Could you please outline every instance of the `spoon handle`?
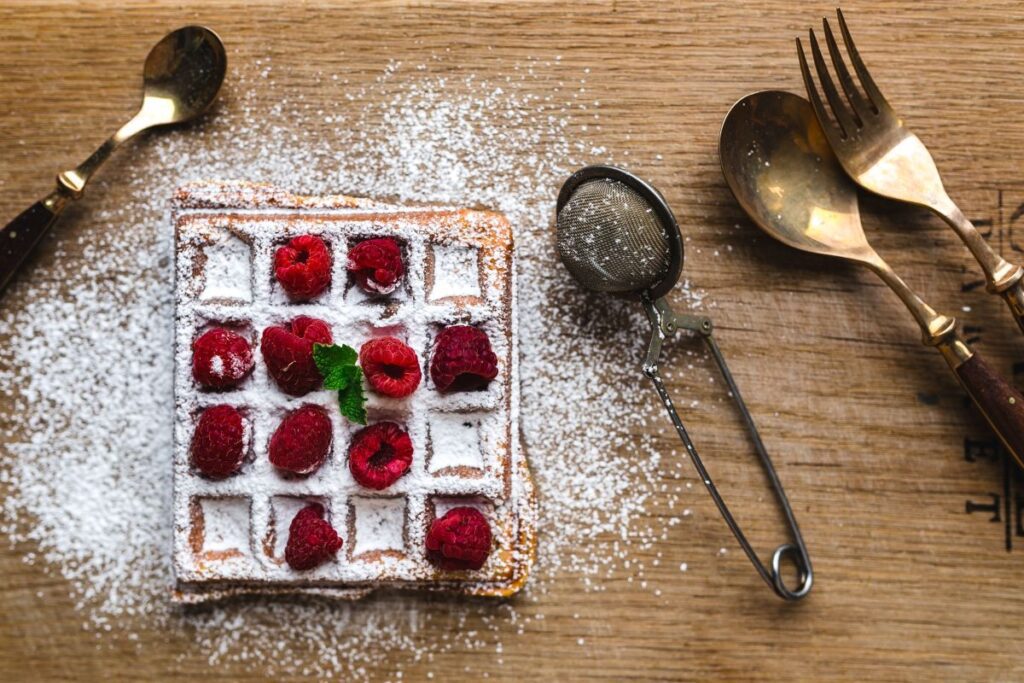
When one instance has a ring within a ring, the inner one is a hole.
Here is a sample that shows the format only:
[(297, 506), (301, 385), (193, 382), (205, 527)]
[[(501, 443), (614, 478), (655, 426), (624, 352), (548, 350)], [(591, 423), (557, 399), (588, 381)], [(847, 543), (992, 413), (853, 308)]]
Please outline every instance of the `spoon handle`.
[(56, 190), (50, 195), (29, 207), (0, 230), (0, 293), (1, 295), (14, 276), (55, 222), (69, 199), (62, 192)]
[(971, 354), (965, 359), (949, 352), (949, 347), (940, 349), (962, 385), (1002, 442), (1020, 466), (1024, 469), (1024, 396), (1011, 384), (996, 372), (992, 368), (977, 352), (969, 349), (964, 341), (958, 337), (951, 343), (963, 345)]

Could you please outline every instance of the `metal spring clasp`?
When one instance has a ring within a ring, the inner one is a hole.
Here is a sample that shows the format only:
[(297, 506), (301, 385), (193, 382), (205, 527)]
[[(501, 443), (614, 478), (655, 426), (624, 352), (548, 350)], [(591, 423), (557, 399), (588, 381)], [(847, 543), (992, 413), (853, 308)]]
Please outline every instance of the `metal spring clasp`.
[[(783, 599), (795, 601), (804, 598), (811, 590), (813, 583), (813, 570), (807, 550), (791, 507), (751, 415), (742, 398), (712, 333), (713, 325), (707, 316), (681, 315), (673, 313), (664, 297), (653, 300), (645, 296), (642, 301), (653, 329), (651, 340), (643, 368), (644, 374), (651, 379), (698, 473), (721, 514), (743, 550), (765, 582)], [(711, 352), (741, 414), (760, 460), (786, 518), (794, 542), (780, 545), (773, 553), (770, 568), (765, 565), (753, 549), (718, 491), (695, 448), (678, 414), (659, 374), (659, 360), (664, 340), (681, 328), (700, 335)], [(800, 586), (795, 590), (788, 589), (781, 575), (781, 560), (787, 554), (791, 555), (799, 574)]]

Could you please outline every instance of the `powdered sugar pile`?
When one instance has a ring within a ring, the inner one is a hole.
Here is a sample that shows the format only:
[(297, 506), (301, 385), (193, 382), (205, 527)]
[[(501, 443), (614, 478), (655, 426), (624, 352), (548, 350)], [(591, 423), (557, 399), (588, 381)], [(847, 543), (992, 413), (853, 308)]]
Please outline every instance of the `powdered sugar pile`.
[[(585, 119), (593, 130), (596, 103), (588, 99), (584, 81), (556, 63), (511, 64), (502, 83), (487, 82), (437, 61), (411, 68), (393, 63), (373, 85), (350, 90), (341, 75), (321, 78), (322, 101), (289, 100), (287, 79), (274, 80), (279, 68), (264, 60), (229, 76), (228, 90), (216, 115), (190, 130), (163, 133), (127, 151), (100, 176), (77, 214), (79, 245), (58, 236), (55, 270), (31, 272), (6, 295), (0, 319), (0, 336), (32, 342), (5, 345), (0, 366), (0, 391), (9, 396), (0, 420), (6, 455), (0, 462), (0, 481), (8, 492), (3, 504), (3, 531), (25, 548), (25, 560), (56, 569), (70, 581), (86, 627), (119, 638), (155, 632), (187, 632), (196, 656), (250, 663), (261, 670), (361, 676), (372, 666), (403, 667), (387, 653), (402, 652), (404, 661), (429, 661), (452, 649), (490, 648), (500, 654), (502, 638), (543, 619), (544, 596), (565, 581), (583, 581), (594, 591), (638, 548), (650, 547), (684, 516), (671, 516), (662, 527), (637, 529), (634, 521), (654, 494), (665, 489), (662, 474), (687, 472), (681, 457), (662, 459), (651, 443), (630, 434), (661, 413), (638, 371), (648, 328), (638, 305), (585, 293), (572, 283), (555, 257), (551, 232), (555, 197), (562, 180), (580, 164), (613, 161), (609, 152), (588, 142)], [(412, 595), (383, 595), (353, 604), (262, 602), (223, 605), (195, 613), (170, 606), (173, 331), (172, 242), (169, 202), (175, 186), (196, 179), (236, 179), (267, 182), (304, 194), (338, 193), (493, 208), (508, 215), (518, 243), (523, 431), (541, 496), (539, 560), (524, 595), (518, 602), (485, 604)], [(114, 186), (127, 187), (131, 201), (110, 200)], [(468, 632), (462, 627), (471, 620), (487, 628)], [(299, 633), (280, 624), (304, 624)], [(682, 292), (695, 303), (700, 293)]]

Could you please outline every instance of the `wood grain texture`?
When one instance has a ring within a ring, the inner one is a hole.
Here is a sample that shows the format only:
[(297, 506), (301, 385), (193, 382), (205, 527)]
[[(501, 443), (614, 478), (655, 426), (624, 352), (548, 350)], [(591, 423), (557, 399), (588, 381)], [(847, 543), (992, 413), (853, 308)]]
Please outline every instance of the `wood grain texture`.
[[(320, 98), (312, 73), (343, 73), (355, 86), (372, 81), (392, 59), (416, 65), (447, 49), (446, 61), (498, 79), (510, 65), (531, 58), (588, 76), (588, 93), (601, 102), (601, 142), (620, 160), (628, 151), (638, 170), (665, 193), (687, 235), (686, 275), (709, 293), (717, 336), (791, 497), (814, 561), (818, 581), (811, 599), (795, 608), (775, 600), (759, 581), (735, 547), (710, 501), (693, 487), (694, 520), (672, 530), (665, 542), (638, 559), (663, 592), (657, 597), (617, 573), (603, 593), (589, 593), (569, 579), (519, 612), (545, 615), (519, 636), (509, 627), (502, 654), (453, 648), (426, 662), (404, 664), (406, 678), (419, 679), (428, 668), (441, 680), (488, 673), (491, 679), (577, 679), (1018, 680), (1024, 677), (1024, 537), (1016, 537), (1016, 502), (1001, 459), (964, 446), (991, 438), (939, 356), (920, 346), (915, 326), (894, 296), (867, 273), (787, 249), (757, 234), (732, 200), (718, 167), (716, 136), (731, 103), (757, 88), (802, 89), (792, 39), (833, 11), (833, 2), (806, 1), (637, 3), (631, 2), (434, 4), (374, 1), (342, 5), (180, 1), (40, 4), (10, 0), (0, 9), (0, 216), (12, 217), (51, 189), (54, 172), (84, 158), (136, 106), (140, 56), (166, 31), (191, 22), (210, 24), (226, 39), (233, 63), (270, 55), (297, 97)], [(860, 50), (886, 95), (932, 150), (951, 194), (1009, 259), (1022, 260), (1013, 232), (1024, 193), (1021, 74), (1024, 70), (1024, 6), (1014, 0), (963, 3), (868, 0), (844, 4)], [(0, 548), (0, 680), (158, 680), (176, 677), (253, 678), (244, 668), (213, 669), (185, 632), (143, 632), (141, 651), (126, 643), (100, 648), (82, 625), (60, 576), (21, 561), (31, 549)], [(1002, 302), (975, 286), (981, 276), (953, 232), (922, 212), (868, 198), (862, 208), (874, 247), (938, 309), (962, 315), (989, 363), (1006, 373), (1021, 356), (1021, 339)], [(688, 421), (703, 451), (728, 453), (713, 464), (737, 513), (763, 548), (779, 538), (774, 520), (764, 518), (738, 420), (724, 405), (707, 400)], [(61, 227), (88, 243), (85, 203), (68, 212)], [(675, 436), (667, 420), (648, 427), (655, 444), (670, 452)], [(29, 277), (45, 279), (54, 249), (44, 244)], [(652, 525), (670, 514), (664, 496), (649, 504)], [(984, 504), (998, 494), (996, 510), (966, 514), (967, 501)], [(569, 134), (589, 123), (591, 112), (573, 112)], [(694, 391), (685, 380), (675, 379), (670, 391)], [(540, 79), (534, 87), (543, 96), (553, 81)], [(29, 306), (31, 302), (7, 298), (2, 306)]]

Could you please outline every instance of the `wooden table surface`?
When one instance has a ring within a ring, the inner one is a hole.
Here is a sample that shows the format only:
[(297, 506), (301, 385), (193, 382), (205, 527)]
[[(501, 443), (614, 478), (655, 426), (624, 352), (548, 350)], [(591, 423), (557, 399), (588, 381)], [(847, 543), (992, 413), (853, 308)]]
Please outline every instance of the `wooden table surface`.
[[(428, 668), (441, 680), (485, 672), (493, 679), (679, 679), (1024, 680), (1024, 654), (1016, 628), (1024, 627), (1024, 489), (963, 397), (939, 356), (918, 344), (918, 332), (896, 298), (868, 273), (790, 251), (757, 234), (732, 201), (719, 170), (716, 146), (721, 120), (736, 99), (758, 88), (802, 89), (792, 39), (832, 11), (833, 2), (546, 2), (445, 5), (397, 2), (319, 3), (96, 2), (49, 4), (8, 0), (0, 12), (0, 216), (11, 216), (44, 192), (55, 170), (84, 158), (136, 103), (138, 59), (163, 32), (185, 23), (207, 23), (227, 39), (234, 65), (273, 53), (279, 85), (315, 98), (308, 74), (344, 72), (355, 85), (371, 81), (393, 59), (414, 64), (450, 47), (446, 60), (496, 78), (518, 61), (535, 58), (539, 70), (560, 55), (560, 69), (587, 74), (589, 92), (601, 103), (601, 143), (619, 160), (627, 150), (641, 172), (663, 190), (690, 238), (686, 274), (709, 294), (722, 344), (753, 412), (758, 416), (813, 553), (818, 582), (809, 601), (784, 605), (763, 589), (738, 550), (706, 563), (704, 570), (680, 574), (679, 563), (735, 545), (696, 482), (689, 498), (696, 520), (669, 532), (658, 567), (640, 555), (664, 593), (658, 598), (617, 574), (602, 593), (587, 592), (574, 580), (560, 580), (536, 603), (516, 605), (522, 614), (545, 614), (519, 637), (509, 623), (502, 653), (453, 649), (435, 656)], [(1015, 0), (964, 3), (876, 0), (845, 3), (859, 46), (886, 94), (935, 155), (951, 194), (1010, 260), (1021, 260), (1024, 132), (1024, 6)], [(1, 680), (216, 678), (258, 678), (258, 667), (212, 667), (182, 632), (142, 632), (140, 649), (124, 642), (103, 646), (82, 627), (63, 580), (21, 561), (25, 551), (0, 543), (0, 676)], [(950, 230), (920, 211), (868, 199), (864, 206), (874, 245), (936, 308), (960, 315), (992, 363), (1009, 374), (1020, 359), (1021, 339), (1000, 301), (983, 293), (979, 271)], [(756, 514), (759, 495), (739, 457), (716, 460), (716, 468), (763, 548), (782, 531)], [(693, 427), (706, 449), (743, 450), (732, 414), (709, 409)], [(674, 438), (666, 420), (648, 426), (657, 444), (671, 450)], [(648, 506), (652, 524), (663, 525), (665, 499), (657, 494)], [(420, 679), (429, 664), (406, 662), (405, 677)], [(567, 136), (586, 124), (590, 113), (575, 112)], [(735, 248), (718, 258), (709, 256), (727, 241)], [(44, 252), (35, 267), (43, 270), (54, 254)], [(386, 678), (395, 668), (387, 661), (376, 674)], [(63, 229), (84, 230), (72, 220)]]

